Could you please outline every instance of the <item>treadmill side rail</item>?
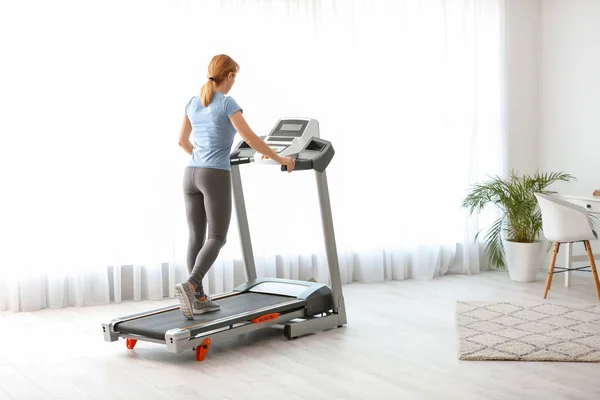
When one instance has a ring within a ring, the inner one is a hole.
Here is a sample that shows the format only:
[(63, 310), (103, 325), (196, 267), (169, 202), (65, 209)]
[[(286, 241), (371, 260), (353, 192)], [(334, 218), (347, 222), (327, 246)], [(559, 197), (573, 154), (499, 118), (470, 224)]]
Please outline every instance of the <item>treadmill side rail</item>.
[(277, 317), (268, 319), (259, 323), (246, 323), (239, 326), (201, 333), (192, 337), (190, 330), (180, 329), (174, 329), (167, 331), (165, 336), (167, 345), (167, 351), (174, 353), (180, 352), (200, 346), (206, 338), (210, 338), (211, 341), (229, 338), (261, 329), (268, 326), (277, 325), (281, 325), (295, 319), (302, 318), (304, 314), (304, 310), (298, 310), (285, 314), (281, 314)]
[(251, 310), (219, 319), (215, 319), (209, 322), (203, 322), (183, 328), (189, 330), (192, 336), (196, 336), (208, 332), (234, 325), (235, 324), (244, 323), (263, 316), (267, 314), (280, 313), (281, 317), (299, 310), (304, 311), (306, 303), (305, 301), (297, 299), (293, 299), (288, 301), (283, 302), (260, 308)]

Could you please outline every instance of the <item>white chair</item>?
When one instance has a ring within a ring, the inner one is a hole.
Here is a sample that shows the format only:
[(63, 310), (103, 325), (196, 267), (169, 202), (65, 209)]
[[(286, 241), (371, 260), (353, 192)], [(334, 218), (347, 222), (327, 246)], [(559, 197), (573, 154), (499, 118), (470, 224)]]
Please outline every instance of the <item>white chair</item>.
[[(585, 208), (564, 200), (562, 200), (555, 196), (535, 193), (542, 215), (543, 233), (547, 240), (555, 243), (551, 262), (545, 287), (544, 298), (546, 298), (552, 282), (553, 274), (576, 270), (591, 272), (593, 277), (598, 297), (600, 300), (600, 285), (590, 241), (598, 238), (589, 215)], [(555, 267), (555, 262), (561, 243), (573, 243), (576, 242), (583, 242), (590, 262), (590, 266), (574, 268)]]

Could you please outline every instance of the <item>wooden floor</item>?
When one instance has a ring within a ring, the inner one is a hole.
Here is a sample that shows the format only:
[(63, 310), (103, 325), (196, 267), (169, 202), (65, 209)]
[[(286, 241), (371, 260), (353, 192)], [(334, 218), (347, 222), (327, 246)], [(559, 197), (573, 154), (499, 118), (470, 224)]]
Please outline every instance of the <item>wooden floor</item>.
[[(196, 362), (192, 351), (176, 354), (169, 354), (163, 345), (139, 342), (134, 350), (127, 350), (123, 340), (111, 343), (103, 341), (100, 325), (105, 320), (174, 303), (172, 301), (127, 303), (110, 306), (48, 310), (32, 313), (0, 313), (0, 399), (53, 399), (57, 400), (118, 399), (413, 399), (600, 399), (600, 364), (573, 363), (465, 362), (458, 360), (454, 318), (455, 301), (460, 300), (525, 301), (542, 299), (544, 277), (532, 284), (511, 282), (505, 272), (486, 272), (476, 276), (449, 276), (429, 281), (410, 281), (375, 284), (355, 284), (344, 286), (349, 322), (346, 327), (290, 341), (279, 330), (269, 330), (214, 344), (204, 362)], [(556, 279), (547, 301), (597, 302), (593, 283), (590, 277), (573, 277), (574, 285), (565, 289), (561, 276)]]

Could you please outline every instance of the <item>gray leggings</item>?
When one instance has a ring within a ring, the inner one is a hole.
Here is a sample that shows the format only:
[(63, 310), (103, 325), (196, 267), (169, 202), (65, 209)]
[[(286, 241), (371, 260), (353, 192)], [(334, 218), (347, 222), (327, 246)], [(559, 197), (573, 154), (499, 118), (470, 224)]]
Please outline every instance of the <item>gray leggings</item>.
[(190, 274), (188, 281), (195, 286), (196, 297), (201, 297), (205, 295), (202, 285), (202, 280), (215, 261), (221, 249), (225, 243), (231, 216), (231, 179), (229, 171), (216, 169), (189, 167), (185, 169), (183, 186), (187, 220), (189, 231), (189, 237), (187, 257), (187, 266)]

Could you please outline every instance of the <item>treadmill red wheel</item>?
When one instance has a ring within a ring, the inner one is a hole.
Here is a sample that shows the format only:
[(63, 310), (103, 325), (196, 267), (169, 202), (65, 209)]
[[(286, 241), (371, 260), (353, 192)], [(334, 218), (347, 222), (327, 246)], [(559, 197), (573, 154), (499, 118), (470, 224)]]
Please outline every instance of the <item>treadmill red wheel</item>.
[(137, 342), (137, 340), (129, 338), (127, 338), (126, 341), (126, 345), (128, 349), (133, 349), (135, 346)]
[(196, 348), (196, 359), (197, 361), (201, 361), (204, 359), (208, 352), (210, 347), (210, 343), (211, 343), (209, 338), (205, 338), (201, 345)]

